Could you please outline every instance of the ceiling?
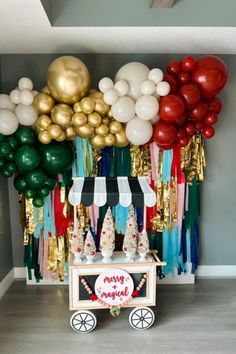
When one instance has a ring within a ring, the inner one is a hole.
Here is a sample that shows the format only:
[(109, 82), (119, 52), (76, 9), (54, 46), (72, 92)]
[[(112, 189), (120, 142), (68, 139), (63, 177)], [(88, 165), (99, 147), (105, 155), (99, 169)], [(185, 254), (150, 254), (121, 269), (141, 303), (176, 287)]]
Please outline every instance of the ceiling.
[[(139, 27), (135, 26), (131, 27), (127, 26), (105, 27), (84, 27), (52, 26), (40, 1), (41, 0), (0, 0), (0, 53), (102, 53), (206, 53), (229, 54), (236, 54), (236, 27), (208, 27), (204, 26), (200, 27), (196, 26), (192, 27), (188, 26), (148, 26)], [(179, 6), (182, 2), (191, 0), (176, 0), (176, 5), (172, 8), (163, 11), (171, 11)], [(60, 0), (54, 0), (55, 3)], [(148, 11), (157, 11), (152, 9)], [(66, 0), (69, 2), (73, 0)]]

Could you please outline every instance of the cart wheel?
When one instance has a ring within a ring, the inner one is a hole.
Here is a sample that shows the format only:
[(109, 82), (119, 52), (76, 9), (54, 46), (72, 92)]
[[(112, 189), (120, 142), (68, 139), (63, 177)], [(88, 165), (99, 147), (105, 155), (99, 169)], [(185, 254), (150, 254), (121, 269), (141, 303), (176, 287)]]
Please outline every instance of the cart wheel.
[(145, 330), (149, 328), (153, 325), (155, 319), (155, 315), (152, 309), (147, 307), (138, 307), (133, 309), (129, 316), (129, 322), (132, 327), (137, 330)]
[(73, 330), (79, 333), (88, 333), (90, 332), (96, 327), (97, 321), (96, 317), (92, 312), (83, 310), (85, 311), (78, 311), (73, 314), (72, 315), (70, 319), (70, 324)]

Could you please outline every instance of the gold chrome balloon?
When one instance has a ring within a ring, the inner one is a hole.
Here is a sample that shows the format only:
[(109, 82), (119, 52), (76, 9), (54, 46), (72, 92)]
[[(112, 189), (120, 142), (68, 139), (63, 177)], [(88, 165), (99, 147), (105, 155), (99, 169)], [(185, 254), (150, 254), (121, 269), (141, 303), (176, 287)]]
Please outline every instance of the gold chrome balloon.
[(107, 115), (108, 112), (110, 108), (110, 106), (105, 103), (103, 99), (104, 98), (98, 98), (100, 99), (95, 99), (95, 111), (101, 115), (102, 117), (106, 115)]
[(51, 95), (47, 93), (41, 92), (35, 96), (33, 101), (33, 105), (38, 113), (39, 114), (49, 114), (55, 105), (56, 104), (55, 100)]
[(61, 56), (54, 60), (50, 65), (48, 69), (48, 76), (47, 85), (51, 94), (57, 101), (65, 103), (71, 104), (75, 103), (83, 98), (88, 92), (90, 84), (90, 75), (88, 69), (84, 63), (79, 59), (73, 56)]
[(90, 143), (95, 149), (99, 149), (99, 150), (105, 147), (105, 144), (104, 137), (103, 137), (99, 135), (96, 135), (90, 139)]
[(52, 139), (48, 132), (46, 130), (44, 131), (39, 133), (38, 138), (39, 141), (43, 144), (48, 144), (50, 143)]
[(49, 94), (50, 94), (50, 92), (47, 86), (46, 87), (45, 85), (41, 91), (42, 92)]
[(128, 145), (129, 143), (129, 142), (126, 135), (125, 131), (125, 127), (123, 126), (121, 131), (115, 135), (116, 137), (116, 142), (115, 146), (120, 147), (124, 147)]
[(73, 113), (74, 113), (72, 108), (69, 105), (65, 104), (57, 104), (53, 109), (51, 113), (51, 118), (54, 123), (59, 125), (63, 128), (65, 129), (71, 126)]
[(117, 134), (117, 133), (121, 132), (122, 128), (122, 124), (119, 122), (115, 120), (113, 120), (109, 125), (110, 132), (113, 134)]
[(102, 123), (106, 125), (109, 125), (110, 121), (110, 118), (109, 117), (105, 117), (102, 119)]
[(94, 128), (93, 128), (87, 124), (86, 125), (79, 127), (74, 128), (76, 129), (77, 135), (83, 138), (91, 138), (94, 134)]
[(108, 134), (104, 137), (104, 141), (106, 146), (112, 146), (116, 144), (116, 136), (110, 133)]
[(110, 109), (107, 114), (107, 115), (109, 118), (113, 118), (112, 114), (111, 109)]
[(55, 124), (53, 124), (49, 126), (47, 130), (48, 134), (50, 135), (52, 139), (56, 139), (60, 137), (60, 136), (63, 132), (63, 130), (60, 125)]
[(87, 115), (83, 113), (74, 113), (74, 115), (72, 117), (72, 124), (76, 127), (80, 127), (86, 124), (87, 122)]
[(71, 141), (75, 139), (77, 136), (77, 134), (73, 127), (70, 127), (66, 129), (66, 139)]
[(89, 96), (93, 98), (94, 99), (98, 99), (103, 98), (103, 93), (99, 91), (95, 90), (92, 91), (94, 92), (91, 92)]
[(98, 127), (101, 123), (102, 120), (100, 115), (96, 112), (94, 112), (88, 115), (88, 124), (93, 127)]
[(79, 113), (83, 111), (82, 110), (81, 103), (80, 102), (76, 102), (73, 107), (73, 109), (75, 113)]
[(34, 126), (34, 131), (35, 129), (36, 134), (38, 134), (46, 129), (43, 128), (41, 127), (37, 124), (37, 121)]
[(102, 123), (99, 127), (95, 128), (95, 130), (96, 134), (104, 137), (109, 133), (109, 129), (107, 125), (103, 124)]
[(49, 116), (45, 115), (42, 115), (38, 117), (36, 121), (35, 126), (42, 128), (44, 130), (48, 128), (52, 123), (51, 118)]
[(64, 130), (61, 135), (56, 139), (54, 139), (58, 142), (61, 142), (65, 140), (66, 138), (66, 134)]
[(93, 99), (89, 97), (84, 97), (80, 102), (81, 108), (83, 112), (83, 113), (88, 114), (92, 113), (93, 112), (95, 107), (95, 103)]

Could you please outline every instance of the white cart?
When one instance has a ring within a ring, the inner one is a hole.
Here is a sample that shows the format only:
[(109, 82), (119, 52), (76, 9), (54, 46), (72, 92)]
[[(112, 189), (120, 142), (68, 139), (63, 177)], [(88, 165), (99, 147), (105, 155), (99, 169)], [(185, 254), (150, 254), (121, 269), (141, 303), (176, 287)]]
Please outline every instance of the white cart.
[(148, 254), (145, 262), (140, 262), (138, 259), (131, 263), (127, 263), (127, 258), (123, 252), (114, 252), (112, 263), (106, 264), (102, 263), (102, 258), (100, 254), (97, 255), (93, 264), (86, 264), (86, 261), (78, 265), (70, 265), (69, 270), (69, 298), (70, 310), (75, 311), (72, 315), (70, 320), (70, 324), (73, 330), (79, 333), (87, 333), (92, 331), (96, 326), (97, 320), (95, 315), (89, 310), (104, 309), (104, 307), (98, 301), (92, 301), (86, 297), (81, 280), (84, 276), (90, 284), (94, 282), (99, 275), (109, 269), (122, 269), (129, 273), (135, 282), (140, 279), (140, 275), (145, 274), (147, 275), (146, 282), (139, 296), (133, 298), (128, 304), (122, 307), (129, 307), (134, 308), (129, 315), (129, 321), (131, 326), (137, 330), (144, 330), (150, 328), (154, 322), (155, 318), (154, 312), (149, 306), (156, 306), (156, 292), (157, 276), (156, 267), (165, 265), (165, 262), (161, 262), (157, 255), (157, 251), (152, 251)]

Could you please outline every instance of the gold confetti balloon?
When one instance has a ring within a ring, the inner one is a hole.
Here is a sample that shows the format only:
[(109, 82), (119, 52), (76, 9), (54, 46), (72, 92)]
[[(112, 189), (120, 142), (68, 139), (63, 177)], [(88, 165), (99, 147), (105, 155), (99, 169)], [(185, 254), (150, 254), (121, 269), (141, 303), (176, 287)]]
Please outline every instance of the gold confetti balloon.
[(101, 124), (100, 126), (95, 129), (96, 134), (104, 137), (109, 133), (109, 129), (107, 125)]
[(99, 150), (104, 148), (105, 146), (105, 142), (104, 137), (103, 137), (99, 135), (96, 135), (90, 139), (90, 143), (94, 148)]
[(47, 130), (48, 133), (52, 139), (56, 139), (60, 137), (60, 136), (63, 132), (63, 130), (60, 125), (55, 124), (53, 124), (49, 126)]
[(124, 147), (128, 145), (129, 143), (129, 142), (126, 135), (125, 131), (125, 127), (123, 126), (122, 125), (122, 130), (118, 133), (115, 135), (116, 139), (116, 143), (115, 146), (120, 147)]
[(86, 114), (81, 112), (82, 113), (74, 113), (74, 115), (72, 117), (72, 122), (75, 127), (80, 127), (86, 124), (87, 124), (87, 116)]
[(40, 132), (38, 136), (39, 141), (43, 144), (48, 144), (50, 143), (52, 139), (47, 130)]
[(117, 134), (117, 133), (121, 132), (122, 128), (122, 124), (119, 122), (115, 120), (113, 120), (109, 125), (110, 132), (113, 134)]
[(85, 125), (80, 127), (76, 127), (76, 129), (77, 135), (83, 138), (87, 138), (87, 139), (91, 138), (94, 134), (94, 128), (90, 126), (87, 124)]
[(88, 115), (88, 124), (91, 126), (95, 128), (99, 126), (100, 125), (102, 121), (101, 116), (96, 112), (94, 112)]
[(79, 59), (73, 56), (61, 56), (54, 60), (50, 65), (48, 69), (48, 76), (47, 85), (52, 96), (59, 102), (71, 104), (75, 103), (85, 97), (89, 90), (90, 84), (90, 75), (88, 69), (84, 63)]
[(49, 94), (44, 92), (41, 92), (35, 96), (33, 101), (33, 105), (38, 113), (38, 114), (42, 115), (45, 114), (49, 114), (55, 105), (56, 103), (54, 98)]
[(59, 125), (63, 128), (65, 129), (71, 126), (72, 122), (72, 117), (74, 113), (72, 108), (69, 105), (65, 104), (57, 104), (53, 109), (51, 113), (51, 118), (54, 123)]
[(116, 136), (110, 133), (108, 133), (104, 138), (105, 145), (109, 147), (115, 145), (116, 143)]

